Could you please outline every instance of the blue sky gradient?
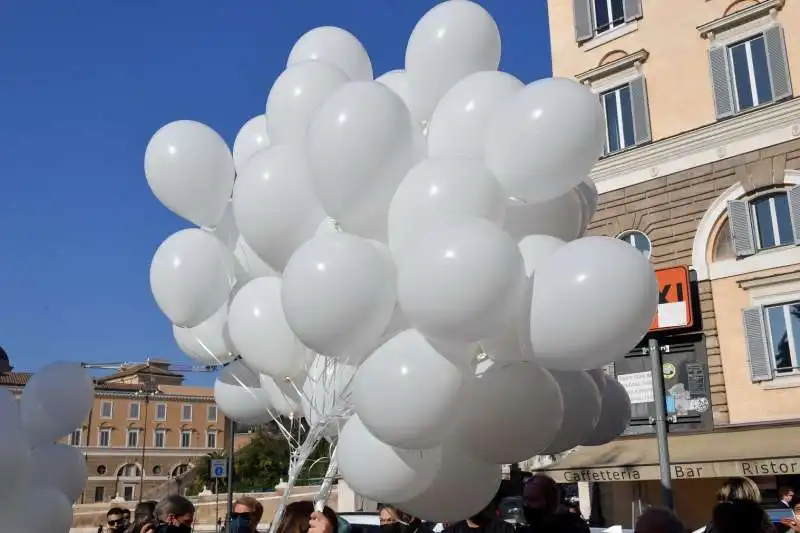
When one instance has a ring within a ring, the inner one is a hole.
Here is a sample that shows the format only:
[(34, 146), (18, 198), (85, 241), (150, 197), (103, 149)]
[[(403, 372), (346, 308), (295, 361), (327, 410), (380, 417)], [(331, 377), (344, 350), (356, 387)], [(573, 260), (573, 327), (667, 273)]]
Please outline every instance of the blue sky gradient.
[[(376, 75), (403, 66), (405, 44), (416, 21), (436, 0), (107, 0), (5, 0), (0, 3), (0, 187), (0, 341), (17, 370), (36, 370), (51, 361), (141, 361), (150, 356), (190, 364), (175, 345), (167, 319), (161, 314), (150, 293), (148, 275), (151, 256), (164, 237), (189, 224), (168, 212), (151, 194), (143, 174), (143, 153), (150, 136), (162, 125), (176, 119), (194, 119), (214, 127), (230, 144), (244, 121), (263, 111), (270, 85), (283, 68), (291, 46), (303, 32), (320, 25), (338, 25), (356, 34), (369, 51)], [(551, 74), (546, 0), (485, 0), (481, 2), (496, 18), (503, 38), (502, 68), (528, 82)], [(210, 376), (196, 375), (189, 382), (209, 383)]]

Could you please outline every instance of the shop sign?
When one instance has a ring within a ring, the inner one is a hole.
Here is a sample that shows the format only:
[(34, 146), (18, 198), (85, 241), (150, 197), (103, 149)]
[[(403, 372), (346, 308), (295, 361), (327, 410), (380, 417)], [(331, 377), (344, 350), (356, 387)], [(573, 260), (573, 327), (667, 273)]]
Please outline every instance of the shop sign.
[[(800, 474), (800, 457), (763, 460), (671, 464), (671, 479), (700, 479), (742, 476), (752, 477)], [(660, 479), (659, 467), (655, 465), (644, 465), (633, 467), (619, 467), (553, 470), (546, 473), (561, 483), (635, 481)]]

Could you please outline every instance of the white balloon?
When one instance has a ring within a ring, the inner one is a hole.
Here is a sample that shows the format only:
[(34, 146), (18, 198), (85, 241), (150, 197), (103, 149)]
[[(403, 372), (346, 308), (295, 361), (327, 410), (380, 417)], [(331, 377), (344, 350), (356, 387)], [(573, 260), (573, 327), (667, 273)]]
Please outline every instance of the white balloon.
[(296, 146), (274, 146), (253, 156), (237, 180), (234, 190), (233, 203), (236, 224), (247, 243), (260, 257), (277, 270), (282, 270), (295, 250), (313, 236), (326, 214), (317, 200), (311, 183), (309, 166), (304, 151)]
[(178, 215), (200, 226), (211, 228), (217, 225), (223, 215), (231, 194), (235, 173), (233, 159), (225, 141), (211, 128), (198, 122), (186, 120), (180, 120), (165, 125), (155, 133), (148, 143), (144, 161), (146, 178), (154, 194), (166, 207)]
[(560, 427), (555, 436), (546, 449), (541, 452), (542, 455), (553, 455), (567, 451), (585, 442), (594, 431), (600, 418), (602, 397), (594, 379), (586, 372), (557, 371), (553, 370), (549, 372), (559, 385), (564, 407), (564, 416)]
[(236, 265), (237, 269), (236, 273), (237, 281), (241, 283), (245, 283), (256, 277), (277, 276), (279, 275), (272, 267), (259, 257), (248, 243), (240, 236), (237, 240), (233, 253), (237, 261)]
[(17, 533), (69, 533), (73, 522), (73, 511), (72, 504), (64, 494), (55, 487), (40, 483), (35, 479), (23, 485), (14, 510), (16, 516), (4, 515), (4, 532)]
[(348, 81), (347, 75), (334, 65), (320, 61), (305, 61), (290, 66), (276, 79), (267, 98), (266, 109), (268, 135), (272, 144), (292, 144), (301, 146), (305, 144), (308, 126), (317, 110), (329, 96)]
[(456, 431), (458, 444), (467, 452), (484, 461), (501, 464), (515, 463), (532, 457), (547, 447), (560, 427), (563, 415), (563, 404), (557, 383), (547, 371), (530, 362), (513, 363), (495, 363), (479, 378), (474, 378), (467, 388), (464, 400), (460, 408)]
[(582, 230), (578, 236), (582, 236), (587, 226), (596, 212), (598, 200), (598, 190), (593, 180), (589, 177), (581, 182), (576, 188), (575, 190), (581, 200), (582, 210)]
[(366, 50), (359, 40), (349, 32), (339, 27), (325, 26), (315, 28), (301, 36), (290, 51), (287, 67), (311, 60), (326, 62), (334, 65), (340, 69), (353, 81), (371, 81), (373, 77), (372, 65)]
[(214, 383), (214, 395), (215, 401), (221, 411), (227, 416), (239, 423), (248, 424), (261, 424), (270, 422), (274, 419), (270, 413), (271, 406), (268, 394), (261, 386), (259, 376), (239, 361), (234, 361), (224, 368)]
[(261, 373), (261, 386), (265, 391), (270, 402), (271, 407), (276, 414), (286, 416), (298, 416), (302, 415), (301, 400), (300, 396), (292, 384), (284, 380), (277, 381), (271, 377)]
[(233, 359), (238, 353), (229, 335), (227, 326), (228, 322), (229, 303), (227, 300), (211, 317), (199, 325), (192, 328), (183, 328), (173, 325), (173, 334), (179, 348), (190, 358), (202, 364), (207, 364), (211, 365), (225, 363)]
[(530, 361), (534, 360), (533, 350), (530, 339), (530, 303), (533, 287), (532, 280), (526, 279), (524, 289), (524, 295), (519, 303), (519, 309), (513, 320), (507, 324), (502, 333), (480, 341), (480, 345), (494, 362), (509, 362)]
[(429, 124), (427, 138), (429, 154), (433, 156), (448, 155), (463, 155), (483, 158), (486, 132), (491, 117), (498, 105), (507, 100), (525, 85), (515, 77), (505, 72), (485, 71), (472, 74), (462, 79), (445, 94), (434, 111)]
[(434, 227), (442, 221), (455, 216), (468, 216), (482, 218), (501, 226), (504, 220), (506, 199), (502, 187), (479, 158), (451, 156), (425, 159), (410, 170), (394, 194), (388, 214), (389, 242), (393, 255), (398, 258)]
[(537, 362), (547, 368), (562, 370), (583, 370), (600, 367), (610, 362), (613, 356), (626, 353), (634, 347), (648, 331), (657, 310), (658, 288), (652, 265), (642, 254), (625, 242), (607, 237), (586, 237), (567, 244), (560, 248), (538, 268), (535, 276), (530, 322), (532, 343)]
[(514, 239), (519, 240), (528, 235), (537, 234), (550, 235), (566, 241), (571, 241), (583, 235), (590, 218), (584, 218), (584, 206), (580, 192), (581, 184), (566, 193), (554, 199), (542, 202), (529, 204), (513, 197), (508, 200), (504, 228)]
[(451, 523), (466, 519), (477, 514), (486, 507), (495, 496), (500, 486), (502, 477), (502, 467), (498, 464), (482, 462), (466, 454), (457, 447), (457, 443), (450, 443), (442, 447), (442, 463), (432, 482), (420, 495), (406, 502), (396, 502), (397, 506), (412, 515), (426, 521)]
[(82, 424), (91, 410), (94, 396), (94, 384), (88, 372), (79, 363), (65, 362), (50, 363), (33, 376), (26, 386), (20, 399), (20, 418), (23, 430), (30, 445), (35, 446), (52, 442), (69, 433)]
[(384, 344), (361, 364), (353, 382), (353, 405), (361, 421), (376, 438), (389, 445), (406, 449), (428, 449), (442, 444), (454, 421), (453, 413), (459, 402), (462, 385), (462, 372), (445, 357), (437, 353), (427, 340), (416, 330), (406, 330)]
[(275, 277), (261, 277), (252, 280), (242, 287), (233, 299), (230, 307), (228, 319), (228, 328), (231, 340), (250, 369), (278, 378), (293, 377), (298, 375), (304, 368), (306, 349), (294, 334), (286, 320), (281, 299), (282, 279)]
[(404, 254), (398, 268), (398, 300), (410, 323), (428, 337), (445, 340), (472, 342), (498, 334), (518, 315), (524, 295), (526, 279), (522, 257), (514, 241), (504, 232), (492, 223), (482, 219), (465, 217), (448, 221), (431, 230), (416, 246)]
[(362, 357), (365, 350), (374, 346), (389, 323), (396, 305), (396, 277), (394, 265), (372, 242), (344, 233), (317, 236), (305, 244), (295, 253), (285, 269), (282, 290), (283, 306), (288, 323), (297, 336), (307, 347), (323, 355), (338, 357), (345, 363), (352, 356)]
[(70, 503), (76, 503), (84, 489), (87, 479), (87, 473), (86, 462), (82, 453), (79, 448), (63, 444), (46, 444), (33, 448), (31, 453), (32, 467), (29, 475), (38, 483), (56, 488), (66, 496)]
[(337, 221), (343, 230), (366, 237), (386, 241), (386, 217), (391, 199), (407, 172), (423, 155), (424, 137), (402, 100), (384, 85), (374, 82), (352, 82), (342, 87), (326, 100), (313, 119), (308, 131), (308, 150), (312, 171), (312, 178), (320, 201), (326, 212)]
[(451, 87), (468, 75), (479, 71), (498, 70), (501, 52), (501, 43), (498, 27), (489, 13), (477, 3), (459, 0), (442, 2), (427, 12), (416, 25), (410, 37), (405, 53), (405, 68), (413, 98), (425, 118), (430, 117), (438, 103)]
[(495, 174), (509, 195), (531, 203), (542, 202), (558, 197), (581, 183), (601, 154), (605, 137), (604, 113), (598, 99), (589, 89), (571, 80), (560, 78), (548, 78), (531, 83), (519, 91), (498, 108), (490, 121), (486, 135), (485, 154), (486, 164)]
[(338, 433), (340, 419), (346, 416), (351, 402), (351, 384), (356, 373), (357, 367), (343, 363), (334, 358), (317, 355), (309, 369), (308, 374), (302, 388), (301, 406), (305, 417), (310, 426), (323, 423), (328, 426), (327, 434), (335, 437)]
[(194, 327), (209, 319), (225, 302), (235, 281), (235, 262), (231, 253), (222, 242), (206, 231), (194, 228), (177, 231), (170, 236), (159, 246), (152, 259), (150, 271), (150, 284), (156, 303), (173, 324), (183, 327)]
[(533, 275), (537, 268), (545, 262), (560, 248), (566, 244), (563, 240), (557, 238), (549, 235), (530, 235), (523, 238), (518, 244), (519, 248), (524, 260), (527, 276)]
[(404, 70), (399, 69), (387, 72), (374, 80), (388, 88), (402, 99), (413, 116), (417, 121), (421, 122), (425, 117), (418, 114), (411, 97), (408, 79)]
[(236, 171), (239, 175), (243, 170), (245, 165), (253, 155), (266, 148), (270, 145), (267, 129), (267, 120), (265, 114), (259, 114), (247, 121), (239, 131), (234, 141), (233, 148), (233, 157)]
[(353, 415), (343, 426), (339, 439), (337, 449), (337, 456), (342, 477), (355, 492), (375, 501), (386, 502), (408, 501), (418, 495), (432, 483), (442, 464), (442, 453), (441, 448), (426, 450), (404, 450), (392, 447), (378, 440), (365, 427), (357, 415)]
[(595, 379), (600, 378), (603, 384), (602, 395), (602, 407), (600, 416), (593, 430), (581, 444), (585, 446), (597, 446), (605, 444), (622, 435), (631, 420), (631, 408), (630, 399), (624, 387), (615, 380), (599, 374), (595, 371)]
[[(10, 479), (19, 480), (29, 479), (28, 473), (30, 465), (30, 448), (21, 427), (18, 402), (10, 391), (0, 388), (0, 471)], [(1, 502), (7, 501), (15, 495), (19, 489), (16, 483), (0, 484), (0, 510), (4, 509)]]

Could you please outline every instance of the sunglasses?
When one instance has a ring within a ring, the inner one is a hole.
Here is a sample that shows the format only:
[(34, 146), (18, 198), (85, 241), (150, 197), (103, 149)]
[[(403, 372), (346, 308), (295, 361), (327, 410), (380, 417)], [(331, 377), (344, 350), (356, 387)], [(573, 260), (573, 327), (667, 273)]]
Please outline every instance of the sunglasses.
[(124, 523), (124, 519), (120, 518), (121, 519), (113, 520), (109, 520), (107, 521), (108, 525), (112, 527), (115, 526), (119, 526), (123, 524)]

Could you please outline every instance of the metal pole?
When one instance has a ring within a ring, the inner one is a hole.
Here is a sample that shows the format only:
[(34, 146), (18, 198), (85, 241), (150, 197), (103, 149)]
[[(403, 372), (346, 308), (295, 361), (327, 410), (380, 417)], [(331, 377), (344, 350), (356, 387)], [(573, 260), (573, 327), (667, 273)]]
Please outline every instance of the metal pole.
[(139, 503), (143, 502), (143, 495), (144, 489), (143, 485), (146, 454), (146, 444), (148, 417), (149, 391), (145, 391), (144, 396), (144, 421), (142, 435), (142, 446), (141, 463), (140, 480)]
[(216, 500), (215, 507), (215, 532), (219, 533), (220, 529), (219, 518), (219, 478), (215, 478), (215, 496)]
[(227, 505), (226, 532), (231, 531), (230, 522), (233, 510), (233, 480), (234, 458), (234, 443), (235, 423), (233, 419), (229, 419), (228, 452), (227, 485)]
[(662, 493), (662, 504), (669, 509), (674, 509), (674, 505), (671, 478), (666, 410), (666, 398), (664, 389), (661, 350), (658, 340), (650, 338), (648, 344), (648, 350), (651, 362), (651, 369), (655, 408), (655, 423), (659, 456), (660, 477)]

